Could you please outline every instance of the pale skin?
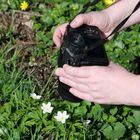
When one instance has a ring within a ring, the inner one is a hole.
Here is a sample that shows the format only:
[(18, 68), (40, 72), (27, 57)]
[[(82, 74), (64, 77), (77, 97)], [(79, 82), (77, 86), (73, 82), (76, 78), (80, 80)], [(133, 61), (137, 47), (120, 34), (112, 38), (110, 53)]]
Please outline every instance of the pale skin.
[[(140, 80), (140, 76), (129, 72), (127, 70), (120, 66), (111, 62), (110, 62), (109, 66), (105, 67), (106, 66), (89, 66), (73, 67), (68, 65), (64, 65), (63, 68), (57, 68), (56, 71), (56, 75), (59, 76), (61, 82), (62, 82), (70, 86), (70, 92), (74, 95), (82, 99), (102, 104), (118, 104), (131, 105), (140, 106), (140, 85), (139, 87)], [(111, 32), (120, 22), (121, 21), (130, 14), (139, 0), (120, 0), (120, 1), (104, 10), (99, 12), (92, 12), (84, 14), (82, 14), (76, 17), (70, 25), (74, 28), (81, 26), (83, 24), (93, 25), (97, 26), (103, 31), (106, 36), (108, 36)], [(65, 24), (58, 26), (57, 29), (56, 28), (53, 38), (54, 41), (57, 46), (61, 46), (62, 42), (62, 39), (66, 29), (66, 24)], [(140, 9), (133, 14), (129, 20), (124, 26), (123, 28), (125, 28), (129, 26), (140, 22)]]

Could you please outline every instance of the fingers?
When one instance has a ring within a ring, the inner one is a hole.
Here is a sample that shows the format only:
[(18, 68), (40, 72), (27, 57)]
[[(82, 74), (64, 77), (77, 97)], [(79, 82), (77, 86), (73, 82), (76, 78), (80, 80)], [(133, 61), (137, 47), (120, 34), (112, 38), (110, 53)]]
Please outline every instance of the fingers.
[(71, 87), (69, 91), (74, 95), (75, 95), (75, 96), (88, 101), (92, 101), (92, 96), (89, 94), (84, 93), (86, 92), (82, 92), (76, 89), (72, 88)]
[(66, 73), (74, 77), (85, 78), (89, 77), (90, 75), (90, 74), (87, 69), (86, 67), (73, 67), (68, 65), (64, 65), (63, 68)]
[[(64, 23), (66, 24), (63, 24), (57, 27), (53, 35), (53, 40), (56, 45), (56, 46), (60, 47), (62, 43), (62, 39), (64, 34), (66, 30), (66, 28), (68, 24), (69, 23)], [(81, 14), (77, 16), (76, 17), (72, 22), (71, 25), (73, 28), (79, 27), (83, 24), (90, 24), (90, 20), (91, 20), (88, 15), (89, 14)]]
[[(66, 30), (66, 28), (68, 24), (69, 23), (65, 23), (65, 24), (58, 26), (55, 31), (53, 35), (53, 40), (56, 45), (56, 46), (60, 47), (62, 43), (62, 39), (64, 34)], [(89, 17), (85, 14), (81, 14), (79, 15), (72, 21), (71, 26), (74, 28), (81, 26), (83, 24), (88, 24), (89, 20)]]
[(83, 84), (88, 83), (87, 78), (74, 77), (66, 73), (62, 68), (58, 68), (56, 71), (56, 74), (57, 76), (66, 78), (77, 83)]
[(78, 90), (74, 88), (70, 88), (70, 90), (69, 91), (75, 96), (81, 99), (88, 100), (86, 101), (94, 102), (100, 104), (105, 104), (103, 103), (108, 104), (110, 103), (106, 103), (104, 99), (104, 98), (97, 96), (97, 93), (98, 93), (99, 96), (100, 94), (98, 92), (92, 92), (92, 94), (91, 94), (84, 92)]
[(71, 22), (71, 26), (74, 28), (80, 27), (81, 25), (86, 24), (90, 24), (90, 16), (89, 18), (88, 14), (81, 14), (77, 16), (76, 16), (74, 20)]
[(74, 67), (66, 65), (64, 65), (62, 70), (62, 68), (58, 68), (55, 73), (56, 73), (57, 76), (65, 77), (63, 76), (67, 75), (71, 76), (75, 78), (77, 77), (78, 78), (85, 78), (89, 77), (90, 73), (86, 71), (88, 70), (87, 69), (83, 67), (84, 68), (80, 67)]
[(61, 25), (57, 27), (53, 35), (53, 40), (56, 45), (56, 46), (60, 47), (62, 43), (62, 39), (66, 29), (68, 23)]
[(88, 91), (88, 86), (85, 84), (78, 83), (74, 81), (68, 79), (64, 77), (60, 77), (59, 79), (61, 82), (66, 84), (67, 85), (68, 85), (73, 88), (77, 89), (79, 91), (84, 92)]

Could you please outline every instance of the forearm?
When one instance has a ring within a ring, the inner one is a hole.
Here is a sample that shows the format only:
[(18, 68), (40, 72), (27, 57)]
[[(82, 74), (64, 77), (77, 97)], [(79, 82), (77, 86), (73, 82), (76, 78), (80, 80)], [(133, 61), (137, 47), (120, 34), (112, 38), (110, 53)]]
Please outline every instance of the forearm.
[[(111, 25), (113, 29), (114, 28), (122, 21), (128, 16), (131, 14), (134, 9), (136, 5), (139, 1), (140, 0), (121, 0), (119, 1), (113, 5), (104, 10), (107, 13), (110, 18), (110, 27)], [(137, 23), (140, 22), (140, 7), (136, 12), (132, 14), (132, 15), (127, 22), (122, 28), (122, 29)]]

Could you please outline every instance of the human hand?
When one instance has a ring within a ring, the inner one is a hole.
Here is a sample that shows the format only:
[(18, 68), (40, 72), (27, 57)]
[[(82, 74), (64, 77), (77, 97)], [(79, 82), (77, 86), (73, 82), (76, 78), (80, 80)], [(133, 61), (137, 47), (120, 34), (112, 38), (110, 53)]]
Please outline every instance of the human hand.
[[(122, 0), (116, 0), (120, 2), (117, 2), (111, 6), (101, 11), (91, 12), (85, 14), (81, 14), (76, 17), (71, 24), (72, 27), (75, 28), (81, 26), (82, 24), (93, 25), (98, 27), (106, 36), (110, 35), (110, 34), (116, 26), (127, 17), (131, 14), (134, 9), (134, 8), (139, 1), (139, 0), (130, 1), (126, 0), (120, 1)], [(54, 42), (57, 46), (61, 46), (62, 42), (63, 36), (65, 32), (67, 24), (63, 24), (63, 25), (58, 26), (54, 33), (53, 38)], [(133, 14), (127, 22), (121, 29), (121, 30), (129, 26), (140, 22), (140, 9)]]
[[(101, 11), (99, 12), (90, 12), (85, 14), (81, 14), (77, 16), (76, 17), (71, 23), (71, 25), (74, 29), (75, 28), (79, 27), (84, 24), (97, 26), (101, 31), (103, 31), (106, 36), (108, 36), (111, 32), (113, 29), (113, 25), (111, 25), (110, 19), (106, 11)], [(53, 38), (55, 44), (60, 47), (61, 46), (64, 33), (65, 33), (66, 27), (68, 23), (61, 25), (57, 27), (54, 33)]]
[(102, 66), (90, 66), (74, 67), (66, 65), (63, 66), (63, 68), (58, 68), (56, 71), (56, 75), (59, 76), (59, 80), (64, 83), (70, 86), (70, 92), (74, 95), (82, 99), (88, 100), (89, 101), (98, 103), (103, 104), (117, 104), (136, 105), (140, 105), (140, 97), (138, 88), (139, 88), (138, 82), (136, 79), (137, 76), (128, 72), (128, 71), (118, 65), (111, 62), (109, 66), (108, 67)]

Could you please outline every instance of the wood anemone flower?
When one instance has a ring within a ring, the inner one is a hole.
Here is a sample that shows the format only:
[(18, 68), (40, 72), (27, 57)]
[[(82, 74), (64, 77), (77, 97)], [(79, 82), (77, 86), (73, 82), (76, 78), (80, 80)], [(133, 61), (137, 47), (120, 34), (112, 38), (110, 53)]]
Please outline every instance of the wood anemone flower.
[(56, 116), (54, 116), (55, 119), (60, 122), (64, 124), (65, 122), (69, 117), (69, 115), (67, 115), (67, 111), (62, 111), (64, 112), (58, 111)]
[(41, 99), (41, 96), (36, 94), (37, 93), (31, 93), (30, 97), (31, 95), (31, 98), (38, 100)]
[(51, 113), (53, 109), (52, 105), (51, 107), (51, 102), (46, 103), (48, 104), (42, 103), (42, 104), (41, 108), (43, 112), (43, 114), (47, 113)]

